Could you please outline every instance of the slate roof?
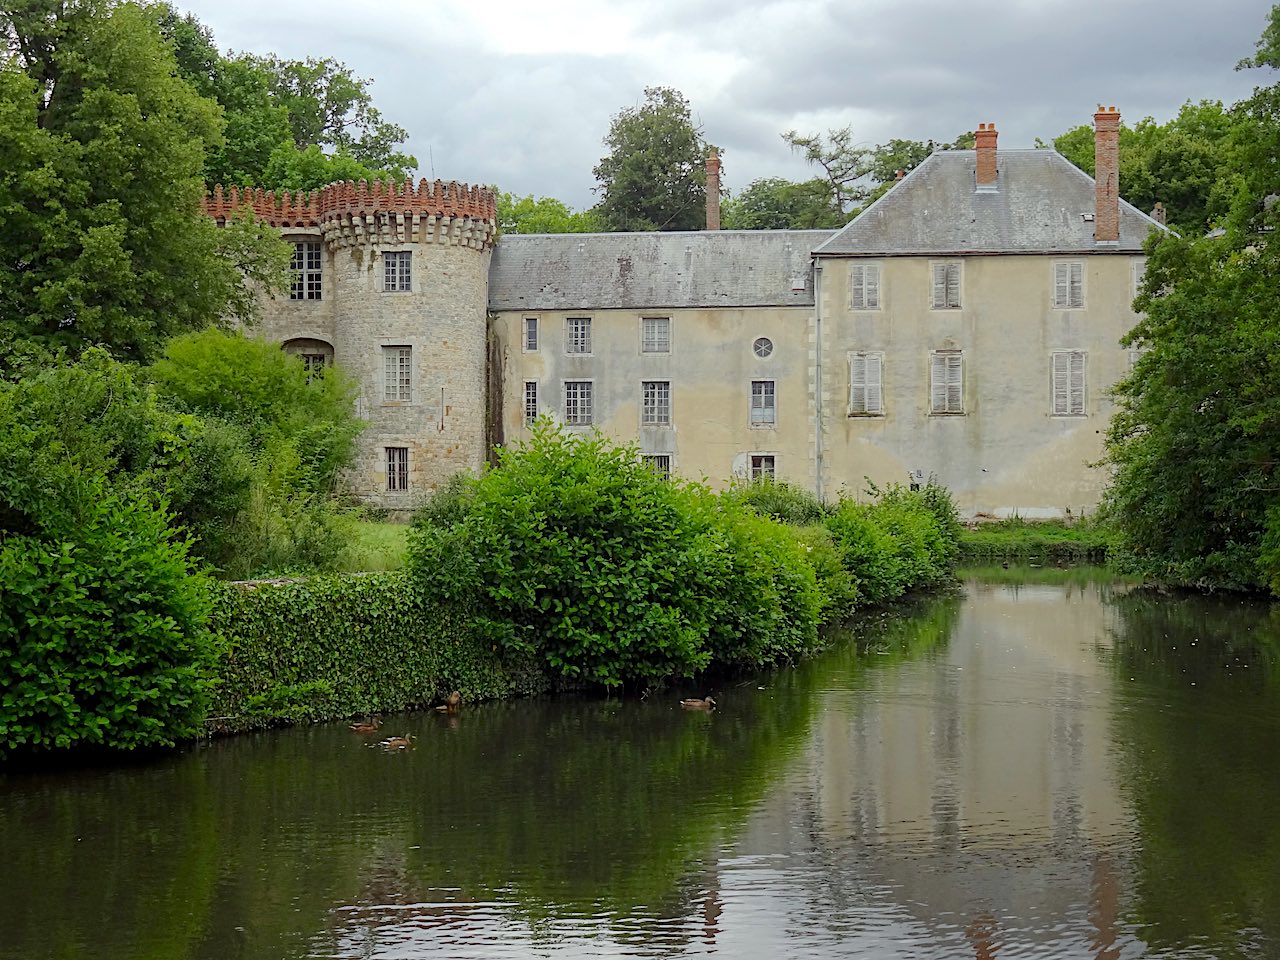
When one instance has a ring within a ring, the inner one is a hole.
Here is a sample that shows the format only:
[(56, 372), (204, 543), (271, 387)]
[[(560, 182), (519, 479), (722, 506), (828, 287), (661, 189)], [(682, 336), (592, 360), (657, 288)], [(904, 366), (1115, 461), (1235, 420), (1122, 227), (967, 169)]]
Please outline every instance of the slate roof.
[(489, 310), (576, 310), (775, 306), (811, 306), (814, 302), (810, 252), (833, 235), (832, 230), (782, 230), (540, 235), (503, 235), (495, 248), (489, 275)]
[(1026, 253), (1138, 253), (1155, 221), (1121, 199), (1119, 244), (1101, 246), (1094, 241), (1094, 223), (1081, 215), (1094, 213), (1095, 181), (1051, 149), (998, 150), (996, 192), (975, 191), (975, 150), (936, 151), (894, 187), (814, 252), (818, 256), (891, 256)]

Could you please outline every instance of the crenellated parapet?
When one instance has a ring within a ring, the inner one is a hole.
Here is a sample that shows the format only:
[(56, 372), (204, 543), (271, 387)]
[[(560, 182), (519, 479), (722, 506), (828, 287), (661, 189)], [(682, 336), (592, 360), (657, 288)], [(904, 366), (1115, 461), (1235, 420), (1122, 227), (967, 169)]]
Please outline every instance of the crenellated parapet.
[(256, 218), (279, 228), (319, 228), (328, 243), (336, 247), (367, 243), (437, 243), (490, 249), (496, 237), (496, 193), (490, 188), (422, 179), (415, 188), (411, 180), (399, 185), (385, 182), (338, 182), (316, 191), (268, 191), (260, 188), (216, 187), (204, 198), (203, 211), (222, 224), (243, 209), (250, 209)]

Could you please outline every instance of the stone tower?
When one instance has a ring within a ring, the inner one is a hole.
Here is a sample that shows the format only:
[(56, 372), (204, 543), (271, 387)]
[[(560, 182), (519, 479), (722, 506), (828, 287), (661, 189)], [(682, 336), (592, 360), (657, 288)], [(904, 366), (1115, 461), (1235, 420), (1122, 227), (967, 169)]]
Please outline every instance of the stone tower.
[(205, 203), (207, 213), (222, 223), (246, 206), (259, 219), (278, 228), (294, 247), (292, 288), (287, 295), (263, 300), (261, 324), (253, 333), (279, 343), (314, 367), (336, 363), (360, 382), (359, 414), (369, 424), (360, 437), (358, 457), (346, 480), (352, 492), (372, 504), (395, 510), (410, 510), (426, 494), (459, 470), (477, 471), (485, 461), (486, 329), (489, 263), (496, 234), (496, 198), (490, 189), (422, 180), (418, 185), (336, 183), (313, 193), (215, 190)]

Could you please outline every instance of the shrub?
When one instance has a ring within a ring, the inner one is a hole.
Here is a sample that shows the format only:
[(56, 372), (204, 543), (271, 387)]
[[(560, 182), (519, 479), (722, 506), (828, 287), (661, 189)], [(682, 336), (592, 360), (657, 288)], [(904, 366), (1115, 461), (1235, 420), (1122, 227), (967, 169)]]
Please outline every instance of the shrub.
[(785, 523), (797, 525), (813, 524), (821, 521), (827, 510), (820, 500), (812, 493), (788, 482), (765, 479), (758, 479), (750, 482), (737, 483), (726, 492), (726, 496), (749, 507), (757, 513)]
[(874, 519), (871, 506), (847, 500), (840, 502), (826, 522), (841, 558), (841, 562), (853, 577), (861, 598), (868, 604), (883, 603), (902, 595), (909, 586), (902, 562), (893, 539)]
[(205, 581), (191, 572), (185, 541), (173, 538), (165, 509), (142, 498), (128, 503), (105, 491), (101, 482), (90, 485), (75, 528), (49, 529), (44, 536), (12, 535), (0, 541), (0, 678), (0, 751), (93, 745), (128, 749), (171, 744), (197, 733), (203, 714), (203, 671), (208, 653)]
[(859, 590), (854, 577), (845, 566), (831, 531), (821, 524), (794, 528), (793, 533), (806, 551), (806, 558), (815, 571), (816, 581), (821, 597), (820, 620), (825, 623), (842, 619), (852, 613), (859, 599)]
[(697, 485), (665, 479), (642, 463), (634, 447), (616, 447), (598, 436), (571, 436), (542, 421), (527, 444), (502, 451), (498, 467), (431, 504), (416, 520), (411, 538), (409, 571), (425, 590), (469, 611), (483, 631), (506, 649), (536, 652), (552, 674), (606, 687), (698, 673), (718, 657), (735, 662), (760, 662), (812, 642), (820, 596), (802, 550), (782, 529)]

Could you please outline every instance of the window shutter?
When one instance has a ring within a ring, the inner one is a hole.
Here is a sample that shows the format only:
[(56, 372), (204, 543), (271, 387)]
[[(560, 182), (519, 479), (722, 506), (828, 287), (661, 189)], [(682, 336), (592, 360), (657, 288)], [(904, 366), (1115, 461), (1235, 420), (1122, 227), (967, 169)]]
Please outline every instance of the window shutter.
[(1070, 373), (1070, 384), (1069, 401), (1070, 413), (1074, 415), (1084, 415), (1084, 370), (1085, 356), (1084, 352), (1074, 352), (1069, 355)]
[(1058, 261), (1055, 265), (1055, 285), (1054, 302), (1056, 307), (1061, 308), (1068, 306), (1069, 288), (1069, 264)]
[(956, 354), (946, 356), (947, 368), (947, 412), (962, 412), (962, 377), (961, 356)]
[(865, 265), (864, 271), (865, 305), (866, 309), (879, 309), (879, 302), (878, 284), (879, 274), (879, 266), (875, 264)]
[(1069, 266), (1069, 275), (1068, 306), (1074, 308), (1083, 308), (1083, 289), (1082, 264), (1078, 262), (1072, 262)]
[(853, 309), (864, 309), (866, 305), (865, 265), (855, 263), (851, 268), (851, 305)]
[(1069, 356), (1064, 353), (1054, 353), (1052, 357), (1052, 373), (1053, 411), (1054, 415), (1066, 415), (1069, 411), (1069, 395), (1070, 391), (1069, 372)]
[(947, 285), (947, 264), (933, 264), (933, 307), (940, 309), (946, 307)]
[(866, 413), (882, 413), (882, 357), (878, 355), (865, 356), (865, 387)]
[(936, 413), (945, 412), (947, 395), (946, 386), (946, 356), (941, 354), (934, 354), (932, 358), (931, 385), (931, 410)]
[(867, 357), (860, 354), (850, 357), (850, 412), (867, 412)]
[(952, 308), (960, 306), (960, 290), (959, 286), (960, 274), (959, 264), (946, 264), (946, 294), (947, 298), (945, 306)]

